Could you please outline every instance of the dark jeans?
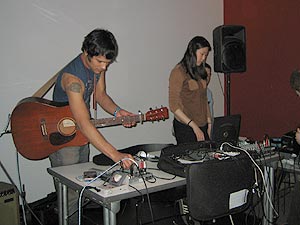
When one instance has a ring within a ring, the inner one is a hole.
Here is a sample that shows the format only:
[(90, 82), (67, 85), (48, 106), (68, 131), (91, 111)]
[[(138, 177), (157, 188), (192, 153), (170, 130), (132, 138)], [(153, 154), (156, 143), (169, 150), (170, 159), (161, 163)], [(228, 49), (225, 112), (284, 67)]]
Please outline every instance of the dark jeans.
[[(186, 143), (197, 142), (197, 139), (195, 134), (192, 128), (189, 126), (178, 121), (179, 120), (174, 119), (173, 121), (173, 125), (175, 137), (177, 142), (177, 144)], [(209, 125), (206, 125), (202, 127), (199, 127), (204, 134), (205, 140), (210, 140), (209, 137), (207, 130), (208, 126)]]
[(294, 189), (291, 193), (291, 200), (289, 213), (288, 218), (288, 225), (297, 225), (299, 224), (300, 216), (300, 211), (298, 207), (299, 207), (300, 203), (300, 183), (298, 180), (295, 185)]
[[(173, 121), (174, 134), (177, 142), (177, 144), (188, 143), (197, 142), (197, 139), (195, 134), (194, 133), (192, 128), (187, 125), (182, 123), (175, 119)], [(186, 198), (186, 186), (180, 186), (182, 187), (178, 187), (165, 191), (161, 192), (167, 196), (169, 197), (166, 199), (178, 200), (184, 198)], [(207, 131), (208, 125), (205, 126), (200, 128), (204, 134), (205, 140), (210, 140)], [(166, 195), (166, 192), (168, 192), (168, 195)]]
[[(50, 155), (49, 157), (51, 164), (52, 167), (55, 167), (75, 164), (87, 162), (89, 161), (89, 156), (90, 152), (89, 145), (85, 145), (83, 146), (78, 146), (66, 147), (55, 152)], [(78, 224), (78, 205), (79, 193), (70, 188), (68, 188), (68, 209), (70, 217), (69, 218), (69, 225), (74, 225)], [(58, 190), (58, 183), (54, 178), (54, 182), (56, 191)]]

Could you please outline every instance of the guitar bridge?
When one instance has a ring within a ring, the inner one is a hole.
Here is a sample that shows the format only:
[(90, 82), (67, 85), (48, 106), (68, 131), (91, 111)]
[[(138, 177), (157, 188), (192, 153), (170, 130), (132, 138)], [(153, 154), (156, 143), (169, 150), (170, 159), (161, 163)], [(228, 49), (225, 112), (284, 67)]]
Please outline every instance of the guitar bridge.
[(48, 133), (46, 127), (46, 123), (45, 119), (42, 119), (40, 124), (41, 132), (42, 135), (45, 140), (49, 139), (48, 138)]

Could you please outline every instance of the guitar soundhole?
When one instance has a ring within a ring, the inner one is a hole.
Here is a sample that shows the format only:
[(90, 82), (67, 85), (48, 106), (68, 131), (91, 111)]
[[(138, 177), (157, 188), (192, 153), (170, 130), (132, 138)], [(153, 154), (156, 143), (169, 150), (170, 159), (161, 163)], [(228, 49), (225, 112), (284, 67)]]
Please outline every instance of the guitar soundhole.
[(60, 120), (58, 124), (58, 130), (63, 136), (67, 136), (72, 135), (76, 132), (76, 124), (74, 119), (72, 118), (64, 118)]
[(58, 146), (69, 142), (73, 139), (75, 138), (76, 133), (75, 133), (72, 135), (68, 136), (64, 136), (58, 132), (54, 132), (56, 133), (51, 133), (50, 136), (50, 143), (55, 146)]

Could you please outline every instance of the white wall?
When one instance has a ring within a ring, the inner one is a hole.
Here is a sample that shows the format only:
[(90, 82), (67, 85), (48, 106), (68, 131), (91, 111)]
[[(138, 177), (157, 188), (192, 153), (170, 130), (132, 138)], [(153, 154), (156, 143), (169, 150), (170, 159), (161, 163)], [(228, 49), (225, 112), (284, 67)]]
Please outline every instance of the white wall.
[[(118, 42), (120, 51), (118, 62), (113, 64), (109, 69), (107, 79), (108, 92), (119, 105), (133, 112), (146, 112), (152, 107), (168, 106), (168, 79), (170, 71), (183, 56), (189, 40), (196, 35), (204, 35), (212, 43), (212, 30), (223, 23), (223, 0), (190, 0), (186, 1), (178, 0), (90, 0), (86, 1), (76, 0), (7, 0), (0, 3), (1, 52), (0, 57), (1, 76), (0, 91), (1, 104), (0, 113), (0, 130), (4, 129), (7, 123), (7, 118), (19, 100), (30, 96), (54, 74), (62, 67), (79, 53), (84, 36), (95, 28), (106, 28), (114, 33)], [(173, 115), (168, 121), (160, 122), (139, 124), (136, 128), (128, 129), (121, 127), (105, 128), (100, 130), (115, 147), (121, 148), (136, 144), (147, 143), (174, 143), (175, 140), (171, 134), (171, 124)], [(26, 159), (19, 155), (19, 165), (21, 178), (26, 190), (27, 201), (31, 202), (44, 197), (54, 190), (52, 179), (45, 170), (50, 166), (48, 159), (35, 161)], [(12, 178), (18, 184), (16, 152), (11, 134), (7, 134), (1, 137), (1, 161)], [(222, 91), (217, 76), (213, 76), (210, 86), (214, 94), (216, 115), (223, 115), (224, 104)], [(0, 168), (0, 180), (9, 181)], [(98, 118), (110, 117), (99, 109)], [(208, 56), (208, 61), (213, 67), (213, 53)], [(99, 153), (93, 148), (92, 156)], [(51, 99), (51, 92), (46, 97)], [(221, 76), (221, 84), (224, 76)]]

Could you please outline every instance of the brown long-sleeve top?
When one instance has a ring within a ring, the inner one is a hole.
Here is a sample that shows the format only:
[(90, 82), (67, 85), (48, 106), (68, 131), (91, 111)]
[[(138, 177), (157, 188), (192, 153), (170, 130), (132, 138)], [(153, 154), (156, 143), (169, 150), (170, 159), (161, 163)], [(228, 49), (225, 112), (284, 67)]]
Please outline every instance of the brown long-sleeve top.
[[(187, 117), (191, 119), (199, 126), (205, 126), (211, 119), (208, 103), (207, 96), (207, 87), (205, 83), (200, 79), (197, 81), (193, 79), (184, 71), (183, 67), (180, 64), (175, 66), (170, 75), (169, 80), (169, 104), (170, 110), (174, 113), (178, 109), (182, 110), (182, 111)], [(176, 119), (180, 120), (175, 115)]]

